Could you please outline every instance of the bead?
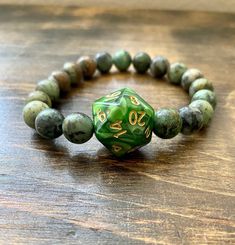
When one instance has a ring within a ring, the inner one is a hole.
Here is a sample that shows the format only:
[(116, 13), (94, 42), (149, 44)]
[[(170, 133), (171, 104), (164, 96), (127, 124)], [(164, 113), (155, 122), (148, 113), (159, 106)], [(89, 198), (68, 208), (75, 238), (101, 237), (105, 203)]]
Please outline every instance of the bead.
[(97, 69), (102, 73), (108, 73), (110, 70), (112, 66), (112, 57), (109, 53), (105, 52), (101, 52), (103, 53), (98, 53), (95, 57), (97, 65)]
[(181, 79), (181, 85), (187, 92), (189, 89), (189, 88), (194, 81), (199, 78), (203, 77), (203, 74), (197, 69), (191, 68), (193, 69), (188, 69), (183, 75)]
[(44, 138), (49, 139), (54, 139), (62, 135), (62, 125), (64, 118), (64, 116), (58, 111), (54, 109), (49, 108), (49, 109), (44, 110), (37, 115), (35, 122), (35, 127), (38, 134)]
[(36, 87), (36, 91), (41, 91), (47, 94), (50, 98), (52, 102), (58, 100), (60, 95), (60, 92), (59, 87), (56, 81), (54, 80), (45, 79), (47, 80), (43, 80), (39, 82), (38, 83)]
[(85, 115), (87, 114), (79, 113), (74, 113), (69, 115), (64, 119), (64, 121), (62, 127), (64, 135), (67, 139), (73, 143), (80, 144), (84, 143), (90, 139), (92, 137), (93, 133), (93, 123), (89, 116)]
[(171, 109), (161, 109), (155, 112), (154, 122), (154, 125), (153, 130), (156, 135), (161, 138), (165, 139), (169, 139), (175, 137), (181, 130), (182, 124), (182, 120), (177, 110)]
[(59, 86), (60, 90), (62, 93), (66, 93), (70, 91), (71, 87), (71, 80), (69, 74), (64, 71), (55, 71), (50, 75), (49, 80), (55, 79), (54, 80), (56, 81)]
[(41, 91), (34, 91), (29, 94), (27, 100), (26, 98), (26, 103), (28, 103), (32, 101), (40, 101), (45, 103), (46, 104), (47, 104), (50, 108), (52, 104), (51, 101), (50, 97), (45, 93)]
[(151, 139), (153, 125), (154, 111), (152, 107), (134, 91), (128, 88), (124, 88), (107, 95), (95, 101), (92, 106), (93, 119), (95, 134), (98, 140), (112, 152), (115, 156), (122, 156), (149, 143)]
[(203, 116), (200, 110), (196, 108), (187, 106), (180, 109), (179, 112), (182, 119), (182, 126), (181, 133), (187, 135), (197, 132), (202, 128), (203, 124)]
[(81, 67), (82, 69), (83, 75), (85, 79), (91, 79), (94, 74), (96, 70), (97, 65), (95, 60), (92, 58), (88, 56), (83, 56), (79, 58), (77, 62)]
[(139, 73), (143, 73), (147, 72), (147, 71), (149, 68), (151, 63), (151, 59), (149, 55), (147, 53), (143, 52), (140, 52), (136, 54), (133, 59), (133, 65), (137, 72)]
[(75, 85), (75, 86), (79, 84), (79, 83), (83, 81), (83, 74), (82, 69), (79, 64), (70, 62), (66, 62), (63, 67), (63, 70), (69, 75), (71, 83), (71, 85)]
[(212, 83), (210, 82), (205, 78), (198, 78), (200, 79), (196, 79), (191, 85), (189, 89), (189, 94), (191, 98), (196, 92), (200, 90), (205, 89), (213, 91), (214, 89)]
[(213, 109), (215, 109), (217, 101), (216, 96), (216, 94), (212, 91), (206, 89), (202, 89), (202, 90), (197, 91), (193, 96), (191, 100), (191, 102), (193, 101), (200, 100), (204, 100), (208, 102), (212, 105)]
[(48, 108), (49, 108), (47, 104), (41, 101), (38, 101), (34, 100), (36, 101), (32, 101), (25, 105), (23, 109), (23, 118), (25, 123), (30, 127), (34, 129), (35, 127), (35, 120), (38, 114), (42, 111)]
[(113, 58), (113, 62), (117, 69), (122, 72), (127, 71), (127, 69), (128, 69), (130, 65), (132, 60), (130, 55), (127, 51), (123, 50), (120, 50), (118, 51), (114, 54), (112, 60)]
[(168, 72), (169, 68), (170, 65), (168, 60), (165, 57), (161, 56), (157, 56), (155, 57), (154, 57), (151, 63), (150, 68), (151, 74), (154, 76), (152, 77), (161, 78)]
[(198, 108), (201, 112), (203, 117), (203, 127), (206, 127), (208, 125), (212, 118), (214, 111), (212, 107), (209, 102), (208, 102), (204, 100), (196, 100), (192, 102), (191, 102), (189, 106), (194, 108)]
[(171, 63), (169, 70), (167, 74), (169, 82), (173, 83), (174, 84), (180, 84), (182, 76), (187, 69), (188, 68), (184, 65), (186, 64), (180, 63), (173, 63), (172, 65)]

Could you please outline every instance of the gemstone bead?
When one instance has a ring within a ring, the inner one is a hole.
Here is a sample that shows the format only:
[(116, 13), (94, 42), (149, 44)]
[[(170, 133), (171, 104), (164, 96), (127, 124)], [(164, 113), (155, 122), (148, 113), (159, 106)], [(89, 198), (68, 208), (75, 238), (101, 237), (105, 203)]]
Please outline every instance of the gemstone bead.
[(184, 65), (186, 64), (180, 63), (173, 63), (172, 65), (171, 63), (169, 70), (167, 74), (169, 82), (175, 84), (180, 84), (182, 76), (187, 69), (188, 68)]
[(216, 96), (216, 95), (213, 91), (205, 89), (204, 89), (197, 91), (193, 96), (191, 100), (192, 101), (199, 100), (203, 100), (207, 101), (212, 105), (213, 109), (215, 109), (217, 101)]
[(93, 123), (90, 117), (85, 114), (81, 113), (73, 113), (69, 115), (64, 119), (62, 127), (64, 136), (71, 142), (73, 143), (80, 144), (84, 143), (90, 139), (92, 137), (93, 133)]
[(95, 57), (97, 65), (97, 69), (102, 73), (107, 73), (109, 72), (111, 68), (113, 63), (112, 61), (112, 57), (109, 53), (105, 52), (100, 52), (102, 53), (98, 53)]
[(51, 101), (50, 97), (45, 93), (41, 91), (34, 91), (29, 94), (27, 100), (26, 98), (26, 103), (28, 103), (32, 101), (40, 101), (45, 103), (46, 104), (47, 104), (50, 108), (52, 104)]
[(154, 57), (152, 61), (150, 66), (150, 70), (152, 75), (157, 78), (161, 78), (168, 72), (170, 64), (169, 63), (168, 59), (162, 56), (157, 56), (155, 57)]
[(182, 124), (182, 120), (177, 110), (173, 109), (161, 109), (155, 112), (154, 122), (154, 125), (153, 130), (156, 135), (161, 138), (165, 139), (169, 139), (175, 137), (181, 130)]
[(62, 135), (62, 125), (64, 118), (64, 116), (58, 111), (54, 109), (49, 108), (44, 110), (37, 115), (35, 122), (35, 127), (38, 134), (44, 138), (49, 139), (54, 139)]
[(126, 71), (129, 67), (131, 63), (132, 60), (130, 55), (127, 51), (123, 50), (120, 50), (118, 51), (114, 54), (112, 58), (113, 60), (113, 62), (117, 69), (122, 72)]
[(53, 80), (54, 79), (57, 83), (60, 89), (60, 92), (65, 93), (69, 92), (71, 88), (71, 80), (69, 74), (64, 71), (55, 71), (49, 76), (49, 80)]
[(124, 88), (102, 97), (94, 102), (92, 106), (93, 119), (94, 123), (95, 134), (98, 140), (112, 152), (115, 156), (122, 156), (149, 143), (151, 139), (153, 125), (154, 111), (150, 105), (134, 91), (128, 88)]
[(81, 67), (83, 74), (84, 78), (87, 79), (91, 79), (93, 76), (96, 70), (97, 66), (96, 61), (92, 58), (89, 56), (83, 56), (79, 58), (77, 62)]
[(187, 92), (189, 89), (189, 88), (194, 81), (199, 78), (202, 78), (203, 76), (203, 74), (198, 69), (192, 68), (193, 69), (188, 69), (183, 75), (181, 79), (181, 85)]
[(82, 80), (83, 82), (83, 74), (82, 69), (79, 64), (71, 62), (66, 62), (63, 67), (63, 70), (69, 75), (71, 83), (71, 85), (78, 85)]
[(45, 80), (43, 80), (39, 82), (38, 83), (36, 87), (36, 91), (41, 91), (47, 94), (50, 98), (52, 102), (58, 100), (60, 95), (60, 90), (58, 85), (56, 81), (55, 80), (51, 80), (47, 79)]
[(136, 54), (133, 59), (133, 65), (135, 69), (138, 73), (143, 73), (147, 72), (147, 71), (149, 68), (151, 63), (151, 59), (149, 55), (147, 53), (143, 52), (140, 52)]
[(200, 90), (205, 89), (213, 91), (214, 89), (212, 83), (210, 82), (205, 78), (198, 78), (200, 79), (196, 79), (191, 85), (189, 89), (189, 94), (191, 98), (196, 92)]

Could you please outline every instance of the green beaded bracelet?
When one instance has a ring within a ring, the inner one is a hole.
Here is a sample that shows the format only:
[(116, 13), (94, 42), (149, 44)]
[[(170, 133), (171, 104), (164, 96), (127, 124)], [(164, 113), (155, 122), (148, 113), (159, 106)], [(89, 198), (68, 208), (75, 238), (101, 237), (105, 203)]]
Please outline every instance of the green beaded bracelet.
[[(97, 54), (94, 59), (88, 56), (80, 57), (77, 62), (73, 63), (69, 62), (65, 63), (62, 71), (53, 72), (48, 78), (41, 81), (37, 84), (36, 90), (29, 95), (23, 110), (23, 117), (25, 122), (29, 127), (34, 128), (39, 135), (47, 139), (55, 139), (63, 134), (71, 143), (80, 144), (87, 142), (91, 138), (94, 132), (99, 141), (105, 146), (116, 156), (120, 157), (141, 147), (151, 142), (152, 130), (158, 138), (169, 139), (174, 137), (179, 133), (188, 135), (198, 131), (209, 124), (213, 115), (216, 104), (216, 96), (212, 84), (208, 81), (198, 69), (189, 69), (182, 63), (175, 63), (170, 65), (169, 61), (163, 56), (158, 56), (151, 59), (149, 55), (143, 52), (137, 53), (132, 59), (130, 54), (124, 50), (120, 50), (112, 56), (108, 53), (104, 52)], [(113, 65), (120, 71), (126, 71), (132, 63), (137, 73), (147, 73), (149, 70), (153, 77), (160, 78), (167, 76), (169, 82), (173, 84), (180, 84), (190, 94), (191, 102), (189, 105), (178, 110), (172, 109), (161, 109), (156, 111), (139, 95), (133, 90), (129, 88), (122, 88), (98, 99), (93, 102), (92, 108), (93, 122), (90, 117), (83, 113), (74, 113), (69, 115), (65, 118), (59, 111), (51, 108), (52, 103), (58, 100), (60, 95), (69, 91), (73, 85), (77, 85), (85, 79), (91, 79), (97, 70), (101, 73), (108, 73)]]

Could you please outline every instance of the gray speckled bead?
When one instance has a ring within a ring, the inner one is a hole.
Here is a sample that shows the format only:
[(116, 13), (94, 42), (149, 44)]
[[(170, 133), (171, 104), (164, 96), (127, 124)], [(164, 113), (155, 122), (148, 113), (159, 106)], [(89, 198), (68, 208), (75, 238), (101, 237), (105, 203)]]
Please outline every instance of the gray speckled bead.
[(128, 52), (124, 50), (120, 50), (118, 51), (114, 54), (112, 58), (113, 60), (113, 62), (117, 69), (122, 72), (127, 71), (127, 70), (129, 67), (132, 61), (131, 57), (129, 53), (130, 52)]
[(217, 101), (216, 96), (216, 95), (213, 91), (205, 89), (204, 89), (197, 91), (193, 96), (191, 100), (191, 102), (197, 100), (204, 100), (208, 101), (212, 106), (214, 110), (215, 109)]
[(68, 74), (70, 78), (71, 84), (72, 85), (76, 86), (77, 85), (81, 82), (83, 81), (83, 74), (81, 66), (79, 64), (71, 62), (66, 62), (63, 67), (63, 70)]
[(75, 113), (68, 115), (64, 120), (62, 128), (63, 130), (64, 135), (67, 139), (73, 143), (80, 144), (84, 143), (90, 139), (92, 137), (93, 133), (93, 123), (89, 116), (85, 115), (87, 114), (79, 113)]
[(29, 127), (34, 128), (35, 128), (35, 120), (38, 114), (42, 111), (48, 108), (49, 108), (47, 104), (41, 101), (35, 101), (37, 100), (33, 101), (32, 101), (25, 105), (23, 109), (23, 118), (25, 122)]
[(212, 118), (214, 111), (210, 103), (204, 100), (196, 100), (192, 102), (191, 102), (189, 106), (190, 107), (194, 108), (198, 108), (201, 112), (203, 117), (203, 127), (206, 127), (208, 125)]
[(96, 62), (92, 57), (88, 56), (81, 56), (77, 61), (77, 65), (78, 63), (81, 67), (83, 74), (84, 78), (87, 79), (91, 79), (95, 73), (97, 66)]
[(212, 83), (210, 82), (205, 78), (198, 78), (200, 79), (196, 79), (191, 85), (189, 89), (189, 94), (191, 98), (196, 92), (200, 90), (205, 89), (213, 91), (214, 89)]
[(181, 133), (187, 135), (197, 132), (202, 128), (203, 124), (203, 116), (200, 110), (196, 108), (187, 106), (180, 109), (179, 112), (182, 119), (182, 126)]
[(49, 106), (50, 108), (52, 104), (51, 105), (51, 100), (49, 96), (45, 93), (41, 91), (34, 91), (29, 94), (27, 100), (26, 98), (26, 103), (28, 103), (32, 101), (39, 101), (43, 102)]
[(182, 125), (182, 121), (180, 116), (177, 110), (171, 109), (161, 109), (155, 112), (154, 122), (154, 125), (153, 130), (156, 135), (161, 138), (166, 139), (172, 138), (176, 136), (181, 130)]
[(138, 73), (143, 73), (147, 72), (147, 71), (149, 68), (151, 63), (151, 59), (149, 55), (147, 53), (143, 52), (138, 52), (133, 58), (133, 65), (135, 69)]
[(47, 79), (45, 80), (43, 80), (39, 82), (38, 83), (36, 87), (36, 91), (41, 91), (47, 94), (50, 98), (52, 102), (58, 100), (60, 95), (60, 90), (58, 85), (56, 81), (55, 80), (51, 80)]
[(183, 88), (187, 91), (189, 90), (189, 88), (194, 81), (199, 78), (203, 77), (203, 74), (198, 69), (192, 68), (193, 69), (188, 69), (183, 75), (181, 79), (181, 84)]
[(49, 139), (54, 139), (62, 135), (62, 126), (64, 118), (64, 116), (58, 111), (54, 109), (49, 108), (49, 109), (44, 110), (37, 115), (35, 122), (35, 127), (38, 134), (44, 138)]
[(95, 57), (97, 65), (97, 69), (102, 73), (107, 73), (109, 72), (111, 68), (113, 63), (112, 61), (112, 57), (109, 53), (105, 52), (100, 52), (102, 53), (97, 53)]
[(187, 69), (186, 65), (182, 63), (173, 63), (172, 65), (171, 63), (169, 70), (167, 74), (169, 82), (173, 83), (174, 84), (180, 84), (182, 76)]
[(163, 77), (168, 71), (170, 66), (170, 64), (167, 58), (166, 58), (162, 56), (158, 56), (154, 57), (151, 63), (150, 68), (151, 73), (154, 77), (159, 78)]

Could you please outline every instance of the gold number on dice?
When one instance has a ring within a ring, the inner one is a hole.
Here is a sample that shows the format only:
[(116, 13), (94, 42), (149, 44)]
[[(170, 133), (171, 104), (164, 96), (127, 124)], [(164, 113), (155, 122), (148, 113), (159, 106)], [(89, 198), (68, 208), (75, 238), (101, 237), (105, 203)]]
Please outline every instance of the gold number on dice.
[(140, 103), (137, 98), (133, 96), (129, 96), (130, 99), (132, 104), (137, 105), (141, 104)]
[(103, 122), (106, 120), (106, 116), (105, 112), (101, 111), (101, 110), (100, 108), (97, 112), (97, 116), (100, 121)]
[(105, 101), (109, 101), (117, 98), (121, 93), (121, 91), (117, 91), (115, 92), (110, 94), (106, 96), (106, 97)]
[(130, 111), (129, 116), (129, 123), (134, 126), (135, 125), (137, 124), (142, 127), (145, 125), (145, 122), (143, 121), (142, 120), (146, 113), (147, 112), (142, 111), (136, 112), (135, 110), (131, 110), (133, 111)]

